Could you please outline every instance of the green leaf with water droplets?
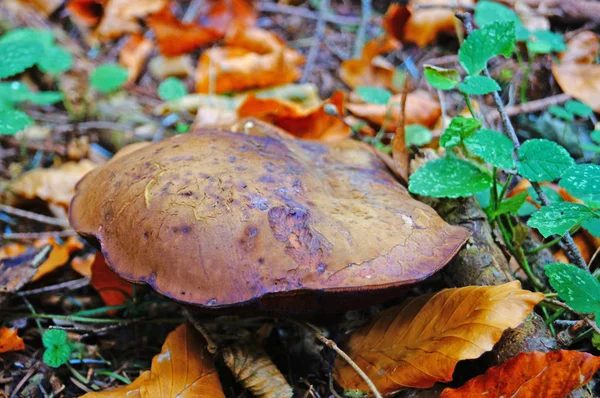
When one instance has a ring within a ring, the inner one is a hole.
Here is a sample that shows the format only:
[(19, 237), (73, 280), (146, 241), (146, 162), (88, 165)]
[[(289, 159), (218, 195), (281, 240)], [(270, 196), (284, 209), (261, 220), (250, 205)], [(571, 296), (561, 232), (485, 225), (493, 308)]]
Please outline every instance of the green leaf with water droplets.
[(502, 22), (494, 22), (486, 25), (470, 34), (464, 42), (459, 51), (459, 60), (461, 64), (470, 75), (477, 75), (483, 71), (486, 66), (488, 60), (498, 55), (503, 55), (506, 57), (510, 57), (514, 49), (515, 43), (515, 24), (512, 20)]
[(6, 41), (0, 43), (0, 79), (12, 76), (21, 73), (36, 63), (43, 55), (43, 48), (39, 42), (33, 41)]
[(24, 113), (18, 110), (8, 108), (0, 109), (0, 135), (13, 135), (18, 132), (22, 130), (26, 127), (34, 123), (32, 119)]
[(475, 132), (469, 137), (464, 140), (467, 149), (487, 162), (495, 166), (507, 170), (515, 169), (516, 164), (513, 158), (514, 147), (512, 141), (503, 134), (493, 130), (485, 129), (480, 129)]
[(581, 269), (573, 265), (558, 262), (545, 264), (545, 272), (549, 279), (550, 284), (565, 303), (577, 311), (587, 313), (596, 313), (600, 311), (600, 282), (592, 276), (590, 272)]
[(574, 161), (565, 148), (551, 141), (543, 139), (532, 139), (525, 142), (520, 148), (518, 152), (519, 163), (517, 167), (519, 174), (533, 182), (552, 181), (560, 178), (565, 171), (570, 167), (574, 165)]
[(583, 200), (600, 203), (600, 166), (595, 164), (578, 164), (568, 169), (563, 175), (560, 181), (559, 185), (567, 190), (572, 195)]
[(597, 218), (590, 208), (582, 204), (567, 202), (553, 203), (547, 206), (542, 206), (540, 210), (532, 215), (527, 224), (533, 228), (537, 228), (542, 235), (546, 238), (554, 234), (562, 236), (566, 234), (571, 228), (575, 227), (585, 221), (590, 219)]
[(445, 130), (440, 139), (440, 145), (446, 148), (451, 148), (460, 144), (465, 139), (472, 135), (475, 131), (481, 127), (481, 123), (475, 118), (469, 118), (458, 116), (451, 120), (450, 125)]
[(447, 157), (428, 162), (411, 175), (409, 182), (409, 191), (416, 194), (434, 197), (446, 197), (450, 198), (463, 197), (467, 197), (473, 195), (491, 187), (492, 183), (492, 179), (490, 175), (471, 163), (467, 161), (452, 157)]
[(38, 62), (39, 69), (43, 72), (55, 75), (65, 72), (71, 69), (73, 65), (73, 58), (71, 54), (59, 46), (52, 45), (46, 48), (44, 56)]

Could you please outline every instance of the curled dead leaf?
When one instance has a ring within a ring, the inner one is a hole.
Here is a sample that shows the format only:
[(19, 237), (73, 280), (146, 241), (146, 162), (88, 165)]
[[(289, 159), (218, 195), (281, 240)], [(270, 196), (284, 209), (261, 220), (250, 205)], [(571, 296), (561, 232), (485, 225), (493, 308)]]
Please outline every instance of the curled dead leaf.
[[(355, 331), (348, 342), (346, 352), (374, 383), (382, 394), (389, 394), (405, 388), (427, 388), (438, 382), (450, 382), (457, 361), (468, 359), (473, 359), (492, 349), (506, 328), (518, 326), (544, 297), (543, 293), (535, 293), (521, 289), (518, 280), (498, 286), (473, 286), (443, 290), (437, 293), (408, 299), (402, 304), (383, 311), (369, 324)], [(362, 379), (342, 358), (337, 358), (334, 369), (337, 382), (345, 389), (370, 390)]]
[(109, 0), (105, 3), (103, 15), (97, 28), (96, 33), (102, 40), (108, 40), (117, 38), (127, 33), (138, 33), (141, 29), (139, 19), (144, 18), (153, 13), (157, 12), (167, 5), (167, 0)]
[(17, 335), (17, 329), (12, 329), (5, 327), (0, 327), (0, 353), (3, 353), (13, 351), (21, 351), (25, 349), (25, 345), (23, 339)]
[(367, 43), (364, 47), (360, 58), (346, 60), (341, 63), (339, 74), (343, 82), (352, 88), (363, 86), (383, 87), (389, 89), (394, 89), (394, 80), (395, 68), (389, 63), (378, 56), (399, 48), (399, 43), (395, 40), (388, 40), (385, 36)]
[(10, 185), (9, 188), (12, 192), (27, 199), (39, 198), (50, 203), (58, 205), (67, 208), (74, 194), (76, 183), (86, 174), (93, 169), (96, 165), (88, 160), (83, 160), (79, 162), (68, 162), (58, 167), (43, 169), (39, 168), (26, 172)]
[[(392, 96), (388, 104), (384, 105), (365, 103), (350, 103), (346, 104), (346, 108), (353, 114), (379, 126), (385, 125), (387, 131), (393, 132), (399, 127), (401, 118), (400, 110), (401, 94)], [(405, 125), (416, 124), (420, 124), (432, 128), (441, 115), (441, 108), (438, 102), (433, 100), (425, 92), (415, 91), (407, 95), (405, 115)]]
[(254, 117), (273, 124), (285, 130), (296, 137), (307, 139), (320, 139), (326, 141), (333, 141), (348, 137), (351, 132), (350, 128), (338, 117), (327, 114), (324, 109), (326, 104), (333, 104), (341, 116), (343, 112), (344, 93), (338, 90), (330, 99), (316, 106), (306, 107), (291, 101), (273, 98), (258, 98), (253, 94), (249, 94), (238, 109), (238, 116), (243, 117)]
[(104, 6), (108, 0), (69, 0), (69, 1), (66, 7), (72, 19), (75, 19), (78, 23), (89, 27), (97, 25), (101, 19), (104, 13)]
[(461, 387), (456, 389), (447, 388), (441, 393), (440, 398), (477, 397), (481, 396), (521, 398), (529, 397), (548, 398), (562, 398), (568, 396), (570, 392), (586, 384), (600, 368), (600, 358), (584, 352), (562, 350), (545, 353), (537, 352), (522, 353), (500, 365), (489, 369), (484, 374), (474, 378)]
[(129, 74), (128, 81), (131, 82), (137, 79), (143, 67), (153, 48), (153, 44), (151, 40), (144, 38), (144, 36), (140, 34), (133, 34), (127, 41), (121, 49), (119, 53), (119, 61), (123, 66), (127, 68)]
[(133, 294), (133, 288), (132, 284), (119, 277), (109, 268), (102, 253), (97, 252), (91, 267), (91, 277), (90, 284), (99, 294), (106, 305), (111, 306), (121, 305), (131, 298)]
[(189, 398), (225, 398), (220, 381), (211, 356), (206, 349), (206, 343), (197, 333), (194, 328), (186, 323), (181, 325), (169, 334), (162, 348), (161, 353), (155, 356), (152, 361), (151, 370), (145, 371), (132, 383), (115, 389), (101, 392), (91, 392), (86, 394), (81, 398), (170, 398), (174, 397)]
[(214, 29), (223, 35), (232, 27), (250, 27), (255, 25), (257, 19), (257, 15), (251, 0), (212, 0), (210, 8), (205, 16), (202, 16), (203, 26)]
[(156, 80), (161, 81), (171, 76), (183, 78), (187, 77), (192, 74), (194, 69), (190, 55), (184, 55), (173, 57), (166, 57), (158, 55), (160, 56), (153, 57), (150, 61), (148, 67), (151, 74)]
[(223, 37), (223, 34), (211, 28), (192, 23), (184, 23), (174, 16), (168, 5), (158, 12), (151, 15), (145, 20), (152, 29), (156, 37), (159, 49), (162, 54), (169, 57), (185, 54), (199, 48), (211, 44)]

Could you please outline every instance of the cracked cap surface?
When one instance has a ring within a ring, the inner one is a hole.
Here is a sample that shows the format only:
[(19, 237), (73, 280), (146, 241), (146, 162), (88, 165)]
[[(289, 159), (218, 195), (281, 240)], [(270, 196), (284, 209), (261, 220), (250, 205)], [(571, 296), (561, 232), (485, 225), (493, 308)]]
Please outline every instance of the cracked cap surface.
[(273, 299), (287, 298), (286, 306), (303, 306), (303, 292), (317, 292), (335, 296), (344, 292), (373, 292), (412, 284), (426, 278), (444, 266), (462, 246), (470, 234), (466, 229), (445, 223), (430, 207), (411, 198), (404, 187), (395, 181), (374, 151), (366, 145), (352, 140), (329, 143), (297, 140), (280, 133), (259, 131), (250, 135), (214, 129), (197, 131), (155, 143), (124, 149), (102, 167), (98, 167), (79, 182), (70, 209), (70, 223), (80, 234), (97, 239), (110, 267), (122, 277), (133, 282), (145, 282), (167, 297), (208, 308), (220, 308), (252, 303), (266, 297)]

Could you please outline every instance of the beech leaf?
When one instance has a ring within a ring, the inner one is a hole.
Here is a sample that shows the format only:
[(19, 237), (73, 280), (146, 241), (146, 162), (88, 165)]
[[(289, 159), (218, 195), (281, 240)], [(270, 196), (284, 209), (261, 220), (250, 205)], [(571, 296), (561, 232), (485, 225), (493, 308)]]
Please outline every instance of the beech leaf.
[(20, 351), (25, 349), (25, 344), (21, 337), (19, 337), (17, 333), (17, 329), (11, 329), (3, 326), (0, 330), (0, 353), (12, 351)]
[(123, 397), (140, 398), (169, 398), (173, 397), (220, 398), (225, 398), (212, 358), (205, 348), (205, 342), (197, 334), (193, 327), (186, 323), (181, 325), (169, 334), (162, 348), (161, 353), (155, 356), (152, 361), (151, 370), (145, 371), (131, 384), (107, 391), (101, 392), (92, 392), (85, 394), (82, 398), (119, 398)]
[(600, 367), (600, 358), (587, 353), (576, 351), (560, 350), (546, 353), (538, 352), (522, 353), (500, 365), (489, 369), (486, 373), (472, 379), (458, 389), (447, 388), (441, 393), (440, 398), (468, 397), (484, 396), (491, 397), (566, 397), (572, 391), (586, 384)]
[[(375, 384), (381, 394), (390, 394), (405, 388), (427, 388), (438, 382), (447, 382), (451, 380), (457, 361), (476, 358), (492, 348), (502, 335), (504, 329), (517, 327), (531, 312), (536, 304), (544, 298), (543, 294), (521, 290), (518, 280), (498, 286), (472, 286), (442, 290), (438, 293), (408, 299), (402, 304), (383, 311), (369, 324), (355, 331), (351, 336), (345, 351)], [(356, 389), (368, 391), (366, 384), (343, 359), (338, 358), (334, 366), (335, 378), (344, 389)]]

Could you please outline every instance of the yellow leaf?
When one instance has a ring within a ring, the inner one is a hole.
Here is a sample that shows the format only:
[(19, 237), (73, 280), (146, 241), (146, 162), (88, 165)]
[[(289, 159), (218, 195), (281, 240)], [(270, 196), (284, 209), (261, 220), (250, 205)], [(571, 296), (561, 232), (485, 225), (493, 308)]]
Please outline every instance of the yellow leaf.
[(174, 397), (185, 398), (225, 398), (212, 358), (205, 348), (206, 343), (197, 334), (193, 327), (186, 323), (181, 325), (168, 335), (160, 353), (153, 358), (151, 370), (143, 372), (133, 383), (109, 391), (88, 393), (82, 398), (170, 398)]
[[(473, 359), (492, 349), (505, 329), (517, 327), (533, 309), (536, 304), (544, 298), (543, 294), (521, 290), (518, 280), (498, 286), (473, 286), (443, 290), (435, 294), (408, 299), (401, 305), (390, 308), (380, 314), (369, 324), (352, 334), (346, 352), (371, 379), (382, 394), (389, 394), (407, 387), (427, 388), (438, 382), (450, 382), (457, 361), (468, 359)], [(335, 365), (335, 378), (344, 389), (356, 389), (368, 391), (366, 384), (343, 359), (337, 358)]]
[(16, 329), (12, 329), (4, 327), (0, 328), (0, 353), (12, 351), (21, 351), (25, 349), (25, 344), (21, 337), (18, 336)]

